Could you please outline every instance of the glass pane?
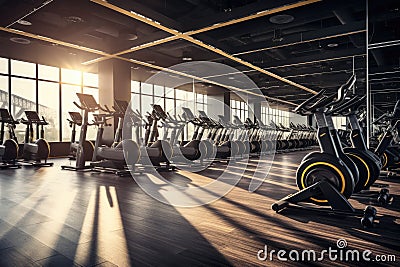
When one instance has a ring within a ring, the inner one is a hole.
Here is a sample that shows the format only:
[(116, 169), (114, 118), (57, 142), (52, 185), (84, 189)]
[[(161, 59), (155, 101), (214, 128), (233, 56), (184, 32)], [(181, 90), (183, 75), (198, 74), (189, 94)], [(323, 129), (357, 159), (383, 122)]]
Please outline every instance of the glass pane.
[[(36, 85), (34, 80), (19, 78), (12, 78), (11, 83), (12, 93), (11, 104), (12, 102), (11, 113), (15, 119), (19, 119), (25, 117), (24, 111), (29, 110), (36, 110)], [(18, 124), (15, 130), (17, 137), (18, 141), (22, 143), (24, 140), (25, 128), (25, 124)]]
[(160, 97), (154, 97), (154, 104), (158, 104), (159, 105), (164, 109), (164, 98)]
[(97, 87), (99, 86), (99, 80), (98, 74), (93, 73), (83, 72), (83, 84), (84, 86)]
[(165, 108), (166, 112), (170, 113), (171, 115), (175, 115), (175, 112), (174, 99), (166, 98), (166, 106)]
[(200, 103), (204, 103), (204, 95), (202, 94), (197, 94), (197, 100), (196, 101)]
[(135, 81), (131, 81), (131, 92), (134, 93), (140, 93), (140, 82)]
[(154, 95), (157, 96), (164, 96), (164, 88), (163, 86), (155, 85), (154, 86)]
[(81, 90), (80, 86), (66, 85), (65, 83), (62, 87), (62, 119), (61, 123), (62, 127), (62, 141), (70, 141), (71, 137), (71, 129), (69, 126), (67, 119), (69, 119), (69, 115), (68, 112), (73, 111), (75, 111), (80, 112), (81, 110), (76, 107), (73, 103), (73, 101), (79, 102), (78, 97), (77, 99), (76, 93), (80, 93), (82, 91)]
[(141, 111), (140, 110), (140, 96), (141, 95), (132, 93), (131, 96), (131, 108), (136, 111), (137, 110)]
[(38, 65), (38, 75), (39, 79), (54, 81), (58, 82), (59, 80), (59, 68), (55, 67), (42, 65)]
[(36, 78), (36, 64), (32, 63), (14, 60), (11, 60), (11, 74), (14, 75), (28, 77), (32, 78)]
[(8, 59), (4, 58), (0, 58), (0, 73), (8, 74)]
[(171, 88), (167, 88), (169, 87), (165, 88), (166, 93), (165, 91), (165, 93), (166, 97), (171, 98), (175, 98), (174, 91), (175, 93), (175, 89)]
[(151, 105), (153, 102), (152, 96), (144, 95), (142, 95), (141, 112), (143, 116), (146, 116), (147, 114), (147, 112), (150, 112), (151, 114), (152, 109)]
[(175, 90), (176, 98), (177, 99), (185, 99), (186, 92), (182, 90), (177, 89)]
[(79, 71), (68, 69), (61, 69), (61, 81), (65, 83), (77, 84), (80, 85), (81, 83), (81, 74), (83, 74)]
[(6, 76), (0, 76), (0, 108), (6, 108), (8, 109), (9, 100), (8, 87), (8, 77)]
[(45, 137), (47, 141), (59, 141), (59, 128), (60, 130), (59, 121), (59, 84), (51, 82), (44, 82), (40, 81), (39, 84), (38, 94), (39, 104), (39, 115), (44, 116), (49, 125), (45, 127)]
[(142, 83), (141, 86), (141, 90), (142, 94), (154, 95), (153, 94), (153, 85), (145, 83)]

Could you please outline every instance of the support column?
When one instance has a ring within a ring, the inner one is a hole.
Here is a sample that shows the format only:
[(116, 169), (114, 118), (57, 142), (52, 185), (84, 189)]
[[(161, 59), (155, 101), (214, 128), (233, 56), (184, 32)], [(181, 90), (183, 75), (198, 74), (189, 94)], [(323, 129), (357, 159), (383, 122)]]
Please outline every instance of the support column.
[(249, 112), (248, 117), (254, 121), (261, 120), (261, 102), (254, 102), (250, 100), (248, 104), (249, 110)]
[[(99, 102), (101, 106), (107, 105), (110, 109), (114, 104), (114, 99), (130, 101), (131, 93), (131, 74), (130, 63), (118, 60), (108, 60), (100, 63), (98, 68), (99, 76)], [(103, 139), (107, 142), (114, 140), (115, 127), (117, 127), (117, 121), (114, 121), (112, 127), (106, 127), (103, 135)]]
[(224, 116), (226, 121), (231, 121), (231, 117), (230, 100), (230, 92), (228, 91), (229, 92), (224, 92), (224, 110), (223, 114)]

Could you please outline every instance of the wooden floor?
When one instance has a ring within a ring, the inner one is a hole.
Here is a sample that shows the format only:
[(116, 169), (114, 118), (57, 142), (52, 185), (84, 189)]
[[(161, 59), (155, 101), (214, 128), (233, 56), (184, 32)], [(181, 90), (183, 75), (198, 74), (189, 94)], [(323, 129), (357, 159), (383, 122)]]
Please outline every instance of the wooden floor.
[[(131, 178), (102, 174), (79, 173), (60, 170), (59, 166), (67, 161), (63, 159), (54, 160), (55, 166), (51, 168), (10, 170), (1, 170), (0, 175), (0, 266), (230, 266), (258, 266), (319, 265), (310, 263), (296, 263), (280, 262), (275, 258), (273, 262), (262, 262), (257, 259), (257, 252), (266, 245), (271, 249), (312, 249), (320, 251), (329, 247), (336, 248), (336, 241), (340, 238), (346, 239), (349, 249), (371, 250), (374, 254), (392, 254), (397, 256), (397, 264), (392, 262), (386, 265), (399, 266), (400, 256), (400, 197), (400, 180), (384, 181), (389, 184), (394, 198), (393, 203), (386, 208), (378, 207), (379, 217), (377, 225), (373, 229), (363, 230), (356, 218), (341, 218), (295, 209), (286, 210), (277, 215), (269, 206), (276, 200), (296, 190), (294, 177), (297, 165), (306, 152), (297, 152), (277, 155), (269, 176), (262, 186), (254, 193), (248, 193), (248, 187), (254, 164), (249, 166), (246, 177), (225, 197), (208, 205), (195, 208), (176, 208), (159, 202), (145, 194)], [(166, 174), (173, 180), (187, 179), (194, 184), (201, 184), (203, 177), (218, 177), (218, 166), (194, 176), (184, 172)], [(361, 266), (357, 263), (325, 262), (327, 266)], [(355, 207), (362, 208), (368, 203), (351, 200)]]

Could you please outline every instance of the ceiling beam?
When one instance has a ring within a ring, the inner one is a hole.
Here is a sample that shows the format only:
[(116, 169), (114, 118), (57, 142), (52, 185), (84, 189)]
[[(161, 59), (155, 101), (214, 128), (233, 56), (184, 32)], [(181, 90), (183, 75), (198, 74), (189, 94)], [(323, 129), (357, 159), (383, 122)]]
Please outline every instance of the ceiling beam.
[(174, 28), (177, 29), (181, 29), (183, 25), (179, 23), (175, 20), (151, 8), (140, 3), (142, 1), (137, 1), (115, 0), (111, 1), (118, 4), (121, 7), (127, 10), (139, 13), (144, 14), (149, 17), (155, 18), (164, 24)]
[[(113, 55), (119, 56), (128, 53), (144, 49), (180, 39), (183, 36), (189, 36), (198, 34), (206, 32), (220, 28), (232, 25), (242, 22), (251, 20), (293, 8), (300, 6), (309, 4), (320, 1), (322, 0), (304, 0), (293, 4), (270, 9), (265, 9), (254, 14), (248, 15), (249, 13), (242, 17), (236, 19), (232, 19), (224, 22), (220, 22), (212, 24), (207, 24), (208, 26), (203, 27), (196, 30), (191, 30), (184, 33), (178, 32), (177, 30), (168, 28), (153, 20), (145, 17), (143, 15), (137, 14), (133, 12), (129, 12), (124, 9), (108, 3), (104, 2), (100, 0), (90, 0), (90, 1), (98, 4), (120, 13), (128, 16), (169, 33), (173, 35), (167, 37), (146, 43), (141, 44), (119, 52)], [(94, 64), (107, 59), (106, 57), (102, 58), (98, 58), (82, 63), (84, 65)]]
[(253, 18), (262, 16), (266, 14), (271, 14), (286, 10), (287, 10), (321, 1), (319, 0), (306, 0), (273, 9), (267, 10), (230, 22), (222, 23), (213, 25), (199, 30), (191, 31), (187, 33), (181, 33), (174, 29), (169, 28), (149, 18), (144, 17), (143, 15), (128, 11), (114, 5), (98, 0), (91, 0), (91, 1), (108, 8), (123, 14), (167, 32), (182, 39), (186, 40), (192, 43), (209, 50), (226, 58), (236, 62), (286, 83), (296, 87), (303, 90), (316, 94), (315, 91), (302, 85), (296, 83), (261, 68), (234, 56), (220, 49), (214, 47), (192, 37), (191, 35), (210, 30), (216, 28), (223, 27), (219, 25), (227, 26), (239, 22), (249, 20)]

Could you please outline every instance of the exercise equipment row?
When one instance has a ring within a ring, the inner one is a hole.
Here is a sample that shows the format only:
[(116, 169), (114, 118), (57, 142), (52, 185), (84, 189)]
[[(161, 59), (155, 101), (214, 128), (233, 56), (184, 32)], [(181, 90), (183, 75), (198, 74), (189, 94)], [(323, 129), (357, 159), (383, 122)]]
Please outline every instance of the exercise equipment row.
[[(53, 166), (53, 163), (47, 161), (50, 154), (50, 147), (48, 143), (44, 138), (44, 126), (48, 125), (48, 123), (43, 116), (41, 119), (36, 111), (25, 111), (26, 119), (14, 120), (14, 119), (7, 109), (0, 109), (0, 121), (1, 125), (0, 136), (0, 162), (1, 160), (0, 168), (20, 168), (21, 164), (25, 166), (43, 167), (44, 166)], [(21, 123), (26, 125), (26, 127), (22, 155), (19, 161), (19, 153), (20, 155), (18, 140), (15, 131), (16, 125)], [(35, 140), (34, 133), (34, 129), (40, 129), (40, 135), (38, 131)], [(6, 127), (8, 130), (8, 139), (5, 139), (6, 131)]]

